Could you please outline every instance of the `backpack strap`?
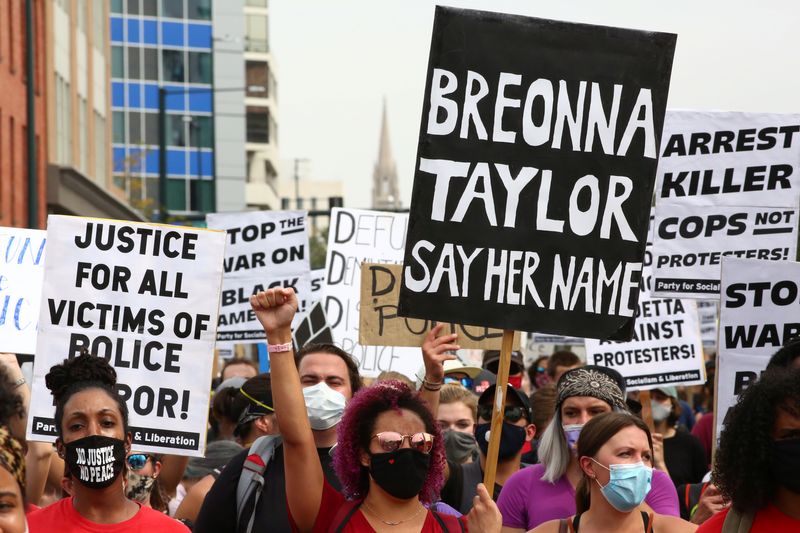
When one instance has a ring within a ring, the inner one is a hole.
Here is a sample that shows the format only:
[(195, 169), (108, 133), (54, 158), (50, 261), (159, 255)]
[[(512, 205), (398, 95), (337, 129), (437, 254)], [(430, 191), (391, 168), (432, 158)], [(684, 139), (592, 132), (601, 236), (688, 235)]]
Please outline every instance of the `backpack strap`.
[[(237, 528), (241, 527), (246, 520), (245, 533), (251, 533), (254, 523), (255, 512), (265, 481), (263, 475), (274, 454), (275, 450), (282, 442), (281, 436), (268, 435), (258, 438), (251, 446), (244, 462), (236, 492)], [(249, 516), (244, 516), (244, 509), (253, 494), (255, 496), (252, 510)]]
[(754, 518), (754, 513), (741, 514), (731, 507), (726, 516), (720, 533), (747, 533), (750, 531)]
[(458, 518), (451, 515), (445, 515), (430, 509), (429, 510), (441, 528), (443, 532), (450, 533), (451, 530), (446, 523), (446, 521), (453, 521), (457, 522), (459, 529), (460, 533), (465, 533), (465, 529), (462, 520)]
[(349, 501), (340, 507), (333, 519), (333, 524), (338, 524), (335, 530), (335, 533), (341, 533), (352, 517), (359, 509), (364, 500), (357, 500), (355, 501)]

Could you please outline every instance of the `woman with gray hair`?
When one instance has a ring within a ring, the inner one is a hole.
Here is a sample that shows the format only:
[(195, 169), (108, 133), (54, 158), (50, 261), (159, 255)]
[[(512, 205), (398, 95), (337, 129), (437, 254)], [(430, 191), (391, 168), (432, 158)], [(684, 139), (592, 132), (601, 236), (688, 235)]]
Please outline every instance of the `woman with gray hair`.
[[(503, 517), (503, 533), (528, 531), (549, 520), (566, 518), (576, 513), (575, 490), (582, 476), (575, 449), (581, 427), (593, 417), (603, 413), (613, 411), (622, 412), (627, 411), (624, 392), (624, 380), (618, 372), (609, 368), (591, 365), (567, 371), (558, 381), (557, 388), (556, 408), (553, 420), (543, 434), (539, 446), (539, 464), (524, 468), (510, 477), (507, 481), (497, 503)], [(668, 476), (662, 472), (657, 471), (653, 473), (652, 488), (645, 501), (646, 505), (658, 514), (679, 516), (678, 498), (674, 486)]]

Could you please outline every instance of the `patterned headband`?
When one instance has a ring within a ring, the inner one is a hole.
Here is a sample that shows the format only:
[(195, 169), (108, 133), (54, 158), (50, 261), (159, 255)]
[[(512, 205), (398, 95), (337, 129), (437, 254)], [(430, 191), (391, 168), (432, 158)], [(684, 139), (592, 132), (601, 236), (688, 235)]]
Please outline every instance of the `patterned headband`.
[(619, 407), (623, 409), (627, 409), (624, 396), (619, 384), (609, 374), (592, 368), (583, 367), (567, 371), (559, 381), (557, 387), (557, 405), (561, 405), (565, 399), (577, 396), (590, 396), (604, 401), (613, 407)]
[(24, 453), (22, 445), (12, 436), (6, 427), (0, 427), (0, 466), (8, 470), (12, 475), (20, 486), (22, 492), (24, 495), (25, 483), (25, 470)]

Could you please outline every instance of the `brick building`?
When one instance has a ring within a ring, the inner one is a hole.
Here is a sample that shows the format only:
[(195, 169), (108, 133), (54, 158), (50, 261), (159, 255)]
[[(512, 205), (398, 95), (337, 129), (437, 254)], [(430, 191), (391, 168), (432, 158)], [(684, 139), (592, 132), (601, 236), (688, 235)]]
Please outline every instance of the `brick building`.
[(46, 216), (45, 190), (46, 162), (46, 149), (45, 74), (44, 17), (43, 0), (34, 0), (34, 12), (35, 58), (34, 62), (35, 124), (37, 167), (37, 177), (38, 219), (35, 224), (29, 224), (28, 195), (27, 89), (28, 75), (26, 67), (26, 35), (25, 0), (1, 0), (0, 8), (0, 225), (22, 227), (44, 227)]

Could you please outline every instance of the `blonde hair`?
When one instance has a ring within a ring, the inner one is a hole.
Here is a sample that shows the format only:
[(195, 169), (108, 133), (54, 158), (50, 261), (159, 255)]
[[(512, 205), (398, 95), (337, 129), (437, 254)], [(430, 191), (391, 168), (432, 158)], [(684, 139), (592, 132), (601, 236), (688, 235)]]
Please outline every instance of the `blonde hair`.
[(458, 383), (449, 383), (442, 386), (439, 401), (440, 405), (461, 402), (465, 404), (469, 409), (472, 415), (473, 422), (477, 423), (477, 399), (475, 395)]
[(399, 372), (393, 371), (382, 371), (375, 380), (375, 383), (380, 382), (393, 380), (402, 382), (408, 386), (413, 390), (416, 388), (411, 380), (405, 375)]

